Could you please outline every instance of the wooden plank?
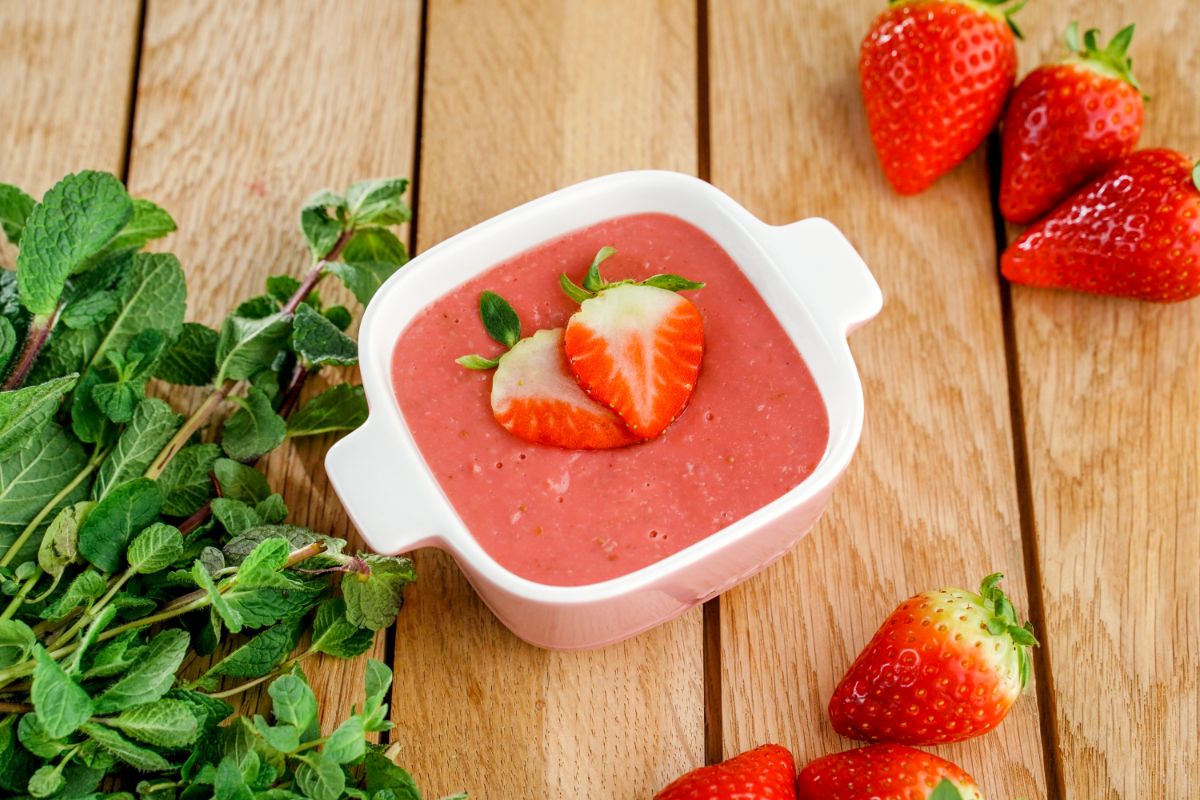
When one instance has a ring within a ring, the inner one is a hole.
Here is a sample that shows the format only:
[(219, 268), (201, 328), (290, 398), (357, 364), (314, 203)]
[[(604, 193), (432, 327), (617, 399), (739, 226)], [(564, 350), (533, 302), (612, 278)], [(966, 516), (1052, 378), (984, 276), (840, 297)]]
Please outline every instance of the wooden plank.
[[(858, 46), (882, 4), (873, 0), (823, 0), (809, 3), (763, 0), (754, 4), (710, 2), (711, 175), (713, 182), (770, 222), (782, 223), (813, 215), (831, 218), (857, 246), (884, 289), (885, 305), (881, 316), (852, 338), (864, 384), (868, 411), (861, 447), (824, 519), (795, 551), (764, 573), (721, 599), (724, 745), (726, 755), (772, 740), (793, 746), (799, 764), (853, 744), (834, 735), (825, 710), (833, 687), (888, 612), (912, 593), (947, 585), (974, 586), (986, 572), (1001, 570), (1018, 607), (1026, 607), (1000, 301), (995, 274), (995, 248), (984, 161), (979, 153), (920, 197), (901, 198), (885, 183), (870, 142), (858, 87)], [(1036, 695), (1030, 690), (995, 734), (937, 750), (975, 775), (988, 797), (1045, 796)]]
[[(419, 0), (359, 2), (352, 6), (319, 0), (213, 4), (199, 1), (152, 0), (147, 9), (129, 181), (133, 193), (154, 199), (174, 215), (180, 229), (164, 245), (179, 256), (189, 277), (189, 319), (216, 325), (242, 299), (261, 292), (264, 278), (273, 273), (303, 274), (310, 261), (297, 225), (299, 205), (314, 191), (327, 186), (341, 188), (354, 179), (412, 173), (421, 14)], [(315, 438), (284, 446), (269, 458), (266, 471), (272, 486), (288, 499), (292, 520), (335, 535), (357, 537), (324, 476), (323, 455), (333, 439)], [(326, 726), (343, 717), (351, 703), (361, 702), (364, 661), (322, 660), (305, 663), (321, 703)], [(329, 282), (320, 288), (325, 298), (353, 304), (347, 293)], [(329, 380), (318, 376), (308, 391), (323, 389)], [(375, 656), (385, 658), (380, 635)]]
[[(1200, 789), (1200, 522), (1200, 302), (1165, 307), (1014, 286), (1012, 301), (1038, 557), (1041, 567), (1062, 798), (1195, 797)], [(1200, 67), (1200, 50), (1179, 44), (1195, 40), (1200, 31), (1195, 5), (1184, 0), (1091, 3), (1080, 25), (1100, 28), (1106, 38), (1131, 21), (1138, 25), (1131, 53), (1139, 79), (1151, 97), (1141, 146), (1167, 146), (1200, 158), (1200, 89), (1193, 79)], [(1026, 67), (1063, 56), (1059, 34), (1079, 13), (1063, 4), (1031, 4), (1020, 16), (1029, 38), (1019, 52)]]
[(102, 7), (87, 0), (73, 0), (57, 4), (30, 3), (19, 0), (0, 0), (0, 58), (0, 74), (8, 75), (3, 112), (0, 116), (0, 181), (18, 185), (37, 198), (66, 173), (91, 168), (122, 172), (127, 141), (128, 107), (137, 43), (138, 3), (134, 0), (110, 3)]
[[(695, 5), (684, 0), (553, 3), (476, 0), (472, 2), (431, 2), (428, 14), (418, 244), (423, 249), (476, 222), (553, 189), (606, 172), (639, 167), (660, 167), (692, 172), (697, 167)], [(465, 788), (481, 798), (647, 797), (677, 774), (704, 760), (700, 610), (626, 643), (586, 653), (551, 653), (526, 645), (507, 632), (478, 600), (449, 557), (424, 550), (417, 555), (420, 582), (396, 625), (395, 736), (408, 743), (405, 759), (430, 797)]]

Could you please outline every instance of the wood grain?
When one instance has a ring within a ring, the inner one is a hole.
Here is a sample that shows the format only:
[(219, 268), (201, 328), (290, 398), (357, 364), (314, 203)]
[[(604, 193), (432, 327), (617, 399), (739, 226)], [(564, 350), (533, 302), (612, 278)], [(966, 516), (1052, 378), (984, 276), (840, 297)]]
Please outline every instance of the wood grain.
[[(474, 223), (551, 190), (588, 177), (628, 168), (659, 167), (694, 172), (697, 167), (695, 5), (681, 0), (555, 3), (480, 0), (429, 3), (417, 243), (424, 249)], [(418, 554), (419, 583), (397, 624), (395, 705), (398, 737), (410, 743), (405, 758), (430, 797), (466, 788), (482, 800), (576, 797), (646, 798), (678, 774), (704, 761), (700, 610), (624, 644), (586, 653), (553, 653), (527, 646), (503, 628), (477, 599), (449, 557), (424, 550)]]
[[(795, 551), (753, 580), (721, 598), (725, 755), (775, 740), (793, 747), (799, 766), (820, 755), (854, 745), (832, 732), (825, 709), (834, 685), (889, 611), (911, 594), (947, 585), (973, 587), (984, 574), (999, 569), (1018, 608), (1026, 605), (1000, 300), (995, 271), (996, 255), (984, 160), (979, 153), (919, 197), (901, 198), (885, 183), (869, 140), (857, 82), (857, 46), (882, 4), (871, 0), (798, 3), (766, 0), (750, 3), (710, 2), (711, 175), (713, 182), (769, 222), (782, 223), (813, 215), (829, 217), (855, 243), (885, 292), (882, 315), (851, 339), (866, 391), (867, 416), (860, 448), (825, 517)], [(937, 750), (977, 777), (987, 797), (1038, 797), (1046, 795), (1035, 692), (1029, 690), (995, 734)]]
[[(120, 173), (124, 168), (130, 97), (137, 42), (138, 4), (135, 0), (110, 3), (103, 7), (86, 0), (74, 0), (53, 4), (0, 0), (0, 69), (0, 74), (7, 76), (3, 111), (0, 115), (0, 181), (16, 185), (38, 198), (65, 174), (89, 167)], [(0, 244), (0, 263), (12, 267), (13, 251)]]
[[(153, 199), (173, 213), (180, 229), (164, 245), (180, 257), (189, 278), (189, 319), (215, 325), (241, 300), (261, 292), (265, 277), (279, 273), (301, 275), (310, 265), (298, 225), (299, 207), (314, 191), (326, 187), (341, 189), (357, 178), (410, 175), (413, 169), (420, 24), (419, 0), (342, 2), (316, 0), (218, 4), (172, 0), (152, 0), (147, 7), (129, 179), (130, 191)], [(323, 455), (333, 439), (321, 436), (285, 445), (266, 461), (268, 480), (288, 500), (292, 521), (353, 540), (357, 537), (324, 474)], [(361, 702), (364, 661), (321, 660), (305, 664), (321, 702), (323, 722), (327, 727), (345, 716), (351, 703)], [(331, 282), (321, 285), (323, 297), (353, 306), (352, 297)], [(321, 389), (327, 379), (318, 376), (309, 391)], [(379, 636), (375, 656), (387, 659)]]
[[(1042, 576), (1062, 797), (1092, 800), (1141, 797), (1188, 798), (1200, 795), (1200, 450), (1200, 301), (1165, 306), (1014, 287), (1012, 303), (1026, 434), (1034, 523)], [(1167, 146), (1200, 158), (1200, 89), (1193, 78), (1200, 69), (1200, 50), (1179, 43), (1195, 41), (1200, 31), (1195, 5), (1181, 0), (1145, 0), (1138, 2), (1031, 4), (1021, 15), (1028, 39), (1019, 52), (1027, 70), (1040, 61), (1063, 56), (1058, 36), (1071, 20), (1102, 29), (1105, 40), (1128, 22), (1138, 22), (1131, 53), (1137, 75), (1151, 97), (1141, 146)]]

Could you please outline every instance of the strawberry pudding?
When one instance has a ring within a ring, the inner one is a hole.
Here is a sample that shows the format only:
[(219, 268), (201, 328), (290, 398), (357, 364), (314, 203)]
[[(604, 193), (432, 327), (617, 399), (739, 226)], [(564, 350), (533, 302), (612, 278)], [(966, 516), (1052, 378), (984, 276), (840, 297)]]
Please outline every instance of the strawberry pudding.
[[(543, 243), (480, 274), (426, 306), (400, 334), (392, 354), (392, 386), (405, 421), (424, 460), (463, 524), (488, 554), (510, 572), (537, 583), (564, 586), (592, 584), (628, 574), (692, 545), (784, 495), (808, 476), (822, 459), (830, 436), (827, 410), (803, 358), (766, 303), (729, 255), (702, 230), (675, 216), (646, 213), (610, 219)], [(647, 354), (603, 346), (625, 325), (658, 313)], [(594, 257), (610, 283), (592, 275)]]

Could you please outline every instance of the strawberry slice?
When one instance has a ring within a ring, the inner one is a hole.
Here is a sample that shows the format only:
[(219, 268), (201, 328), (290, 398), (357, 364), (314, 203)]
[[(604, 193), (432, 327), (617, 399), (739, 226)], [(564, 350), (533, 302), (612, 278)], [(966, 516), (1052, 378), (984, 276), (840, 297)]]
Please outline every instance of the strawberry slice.
[(520, 320), (510, 305), (498, 295), (485, 291), (480, 298), (481, 315), (490, 336), (510, 349), (494, 360), (475, 355), (462, 356), (456, 362), (470, 369), (495, 369), (490, 398), (493, 414), (498, 423), (514, 435), (528, 441), (570, 449), (605, 449), (626, 446), (639, 441), (612, 411), (588, 397), (580, 388), (567, 368), (563, 352), (563, 328), (539, 330), (529, 337), (520, 339)]
[(599, 251), (580, 288), (564, 274), (559, 281), (568, 295), (582, 304), (569, 320), (563, 343), (571, 371), (586, 394), (615, 411), (632, 433), (645, 440), (660, 435), (683, 412), (696, 386), (704, 351), (703, 318), (695, 305), (676, 292), (705, 286), (674, 275), (657, 275), (640, 282), (629, 280), (610, 283), (600, 278), (599, 265), (616, 251), (609, 246)]

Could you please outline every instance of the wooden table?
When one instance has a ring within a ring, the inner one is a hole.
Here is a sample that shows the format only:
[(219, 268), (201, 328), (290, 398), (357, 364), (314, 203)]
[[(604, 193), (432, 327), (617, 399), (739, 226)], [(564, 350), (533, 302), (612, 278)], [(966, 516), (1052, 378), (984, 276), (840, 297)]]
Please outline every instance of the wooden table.
[[(980, 152), (922, 196), (902, 200), (884, 184), (866, 132), (855, 70), (858, 43), (882, 0), (397, 0), (241, 2), (0, 0), (0, 72), (6, 79), (0, 118), (0, 178), (39, 194), (64, 173), (86, 167), (112, 170), (175, 214), (180, 230), (167, 243), (189, 270), (189, 318), (213, 324), (272, 272), (299, 270), (306, 259), (295, 225), (297, 207), (313, 190), (368, 176), (411, 175), (416, 181), (410, 243), (418, 251), (504, 209), (580, 179), (622, 169), (656, 167), (700, 174), (773, 223), (826, 215), (856, 243), (886, 292), (885, 313), (852, 339), (870, 408), (860, 451), (826, 518), (791, 555), (721, 599), (624, 644), (589, 653), (550, 653), (518, 642), (481, 605), (451, 561), (437, 552), (418, 553), (420, 579), (395, 627), (379, 637), (376, 653), (396, 669), (392, 738), (430, 796), (467, 787), (478, 798), (644, 798), (685, 769), (773, 740), (792, 746), (799, 762), (848, 745), (831, 731), (824, 709), (834, 683), (885, 613), (903, 596), (945, 584), (969, 585), (996, 568), (1040, 632), (1035, 685), (995, 735), (938, 750), (975, 774), (991, 798), (1193, 798), (1200, 789), (1200, 302), (1164, 307), (1011, 287), (997, 279), (997, 252), (1010, 232), (996, 229), (988, 159)], [(1189, 0), (1033, 2), (1023, 13), (1022, 69), (1060, 53), (1057, 35), (1076, 16), (1109, 32), (1136, 18), (1135, 63), (1152, 99), (1143, 142), (1200, 154), (1200, 14)], [(322, 471), (323, 440), (291, 444), (271, 459), (268, 473), (301, 521), (343, 536), (353, 533)], [(326, 661), (313, 670), (329, 723), (361, 693), (361, 663)]]

